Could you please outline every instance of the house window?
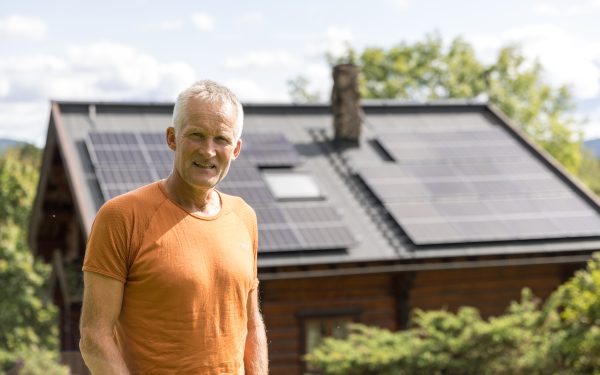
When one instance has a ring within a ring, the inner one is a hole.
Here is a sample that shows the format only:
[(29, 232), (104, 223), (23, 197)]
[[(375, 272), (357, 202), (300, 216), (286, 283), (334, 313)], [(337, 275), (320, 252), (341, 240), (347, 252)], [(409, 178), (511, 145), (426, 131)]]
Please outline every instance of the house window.
[[(361, 311), (360, 309), (341, 309), (337, 310), (317, 311), (302, 311), (297, 314), (301, 325), (301, 359), (305, 354), (309, 353), (319, 345), (325, 337), (332, 337), (338, 339), (344, 339), (348, 334), (348, 328), (351, 323), (358, 322)], [(309, 367), (302, 358), (302, 366), (303, 370), (313, 373), (317, 370)]]
[(294, 200), (317, 199), (324, 199), (323, 195), (319, 187), (313, 178), (309, 174), (293, 172), (270, 172), (268, 173), (264, 173), (264, 178), (270, 190), (275, 198), (279, 200)]
[(348, 325), (354, 321), (353, 317), (344, 316), (342, 317), (315, 319), (306, 319), (304, 326), (305, 341), (304, 354), (309, 353), (320, 344), (323, 339), (327, 337), (332, 337), (338, 339), (342, 339), (346, 337), (348, 333)]

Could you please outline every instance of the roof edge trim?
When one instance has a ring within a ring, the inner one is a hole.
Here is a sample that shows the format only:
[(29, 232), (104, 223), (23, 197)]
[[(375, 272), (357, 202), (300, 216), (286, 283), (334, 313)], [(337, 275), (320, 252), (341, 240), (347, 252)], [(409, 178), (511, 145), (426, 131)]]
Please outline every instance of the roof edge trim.
[(78, 156), (72, 154), (69, 148), (65, 146), (67, 143), (67, 137), (62, 123), (61, 114), (58, 102), (52, 101), (51, 111), (54, 121), (60, 154), (61, 157), (65, 166), (66, 179), (69, 185), (75, 201), (76, 201), (75, 208), (76, 213), (83, 228), (83, 232), (87, 236), (91, 227), (95, 212), (83, 212), (86, 206), (83, 197), (80, 195), (84, 188), (82, 182), (75, 178), (73, 178), (75, 168), (72, 160)]
[(574, 255), (526, 258), (498, 259), (463, 261), (432, 263), (406, 263), (386, 265), (331, 269), (311, 270), (284, 272), (286, 271), (264, 272), (259, 272), (258, 276), (261, 281), (273, 280), (330, 277), (363, 275), (389, 273), (408, 272), (467, 269), (538, 265), (584, 263), (591, 258), (591, 253), (584, 255)]

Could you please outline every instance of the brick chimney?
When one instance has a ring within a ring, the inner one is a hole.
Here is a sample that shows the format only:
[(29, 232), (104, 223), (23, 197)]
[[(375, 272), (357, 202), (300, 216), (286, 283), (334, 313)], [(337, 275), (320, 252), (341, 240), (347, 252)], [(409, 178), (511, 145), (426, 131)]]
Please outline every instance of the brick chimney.
[(358, 87), (358, 75), (359, 71), (358, 67), (352, 64), (340, 64), (333, 67), (333, 87), (331, 97), (331, 105), (334, 119), (334, 141), (348, 141), (358, 143), (361, 130), (361, 123), (363, 115), (362, 109), (360, 105), (360, 97)]

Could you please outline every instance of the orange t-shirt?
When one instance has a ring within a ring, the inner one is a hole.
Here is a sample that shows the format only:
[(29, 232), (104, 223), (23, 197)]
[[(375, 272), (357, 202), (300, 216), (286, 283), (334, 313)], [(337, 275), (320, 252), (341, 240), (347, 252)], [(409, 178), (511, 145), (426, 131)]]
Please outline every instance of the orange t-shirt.
[(257, 227), (255, 212), (240, 198), (219, 193), (223, 206), (218, 214), (208, 218), (198, 217), (186, 211), (168, 198), (159, 183), (154, 183), (108, 201), (98, 212), (87, 245), (83, 270), (114, 278), (124, 283), (122, 310), (115, 328), (116, 341), (132, 374), (243, 374), (243, 358), (247, 328), (247, 314), (246, 305), (250, 291), (257, 287)]

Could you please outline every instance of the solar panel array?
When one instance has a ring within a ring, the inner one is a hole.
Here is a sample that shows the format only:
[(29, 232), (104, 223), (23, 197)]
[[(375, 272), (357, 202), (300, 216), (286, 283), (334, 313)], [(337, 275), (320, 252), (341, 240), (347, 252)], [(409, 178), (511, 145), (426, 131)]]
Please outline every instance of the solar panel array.
[[(323, 201), (305, 202), (300, 206), (292, 202), (284, 203), (278, 202), (270, 191), (259, 168), (290, 168), (302, 164), (303, 158), (282, 133), (244, 133), (243, 151), (238, 159), (232, 163), (227, 178), (220, 183), (219, 189), (225, 193), (240, 196), (255, 208), (259, 222), (260, 253), (274, 253), (284, 251), (326, 250), (345, 249), (356, 242), (354, 235), (345, 225), (341, 216), (334, 207)], [(90, 132), (86, 143), (91, 160), (95, 169), (101, 192), (106, 200), (162, 178), (166, 178), (172, 169), (173, 152), (166, 148), (164, 133), (142, 132), (96, 132)]]
[(358, 174), (415, 245), (544, 239), (586, 236), (600, 236), (600, 215), (504, 130), (500, 127), (484, 124), (471, 127), (454, 127), (450, 124), (440, 124), (439, 126), (397, 127), (394, 132), (379, 131), (376, 141), (394, 160), (384, 165), (359, 169)]

